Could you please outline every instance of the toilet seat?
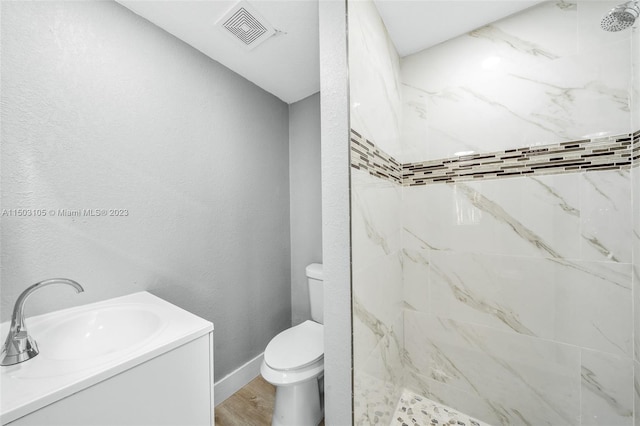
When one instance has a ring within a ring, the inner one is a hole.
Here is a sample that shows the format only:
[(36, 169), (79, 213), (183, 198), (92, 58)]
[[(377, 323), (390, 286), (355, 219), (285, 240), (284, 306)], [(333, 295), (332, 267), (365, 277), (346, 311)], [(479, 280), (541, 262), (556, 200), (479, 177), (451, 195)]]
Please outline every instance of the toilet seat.
[(324, 357), (324, 344), (323, 325), (309, 320), (283, 331), (273, 338), (266, 348), (264, 354), (264, 360), (268, 367), (274, 370), (283, 371), (299, 370), (317, 363)]

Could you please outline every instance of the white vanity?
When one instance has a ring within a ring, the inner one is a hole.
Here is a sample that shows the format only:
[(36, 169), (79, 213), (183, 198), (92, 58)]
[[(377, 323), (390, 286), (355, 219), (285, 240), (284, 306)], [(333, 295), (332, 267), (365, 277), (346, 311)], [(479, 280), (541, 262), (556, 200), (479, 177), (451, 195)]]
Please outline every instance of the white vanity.
[[(40, 355), (19, 364), (0, 368), (0, 418), (2, 425), (79, 425), (137, 426), (142, 425), (214, 425), (213, 374), (213, 324), (146, 292), (141, 292), (100, 302), (55, 312), (27, 319), (29, 332), (38, 343)], [(9, 324), (4, 322), (0, 327), (3, 338), (7, 335)]]

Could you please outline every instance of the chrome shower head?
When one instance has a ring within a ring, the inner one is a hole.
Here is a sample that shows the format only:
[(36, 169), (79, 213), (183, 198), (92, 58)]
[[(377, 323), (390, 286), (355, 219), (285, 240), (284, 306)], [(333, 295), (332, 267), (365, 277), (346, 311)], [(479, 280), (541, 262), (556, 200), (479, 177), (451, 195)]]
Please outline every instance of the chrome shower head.
[(615, 32), (620, 31), (632, 26), (640, 14), (639, 1), (630, 1), (617, 6), (609, 11), (605, 17), (601, 21), (601, 26), (604, 31)]

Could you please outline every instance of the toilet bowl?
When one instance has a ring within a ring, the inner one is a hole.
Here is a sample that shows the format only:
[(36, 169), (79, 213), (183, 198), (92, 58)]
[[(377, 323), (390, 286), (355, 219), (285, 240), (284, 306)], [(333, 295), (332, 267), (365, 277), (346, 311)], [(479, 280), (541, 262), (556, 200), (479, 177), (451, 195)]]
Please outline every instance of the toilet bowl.
[(260, 373), (266, 381), (277, 387), (272, 422), (272, 426), (317, 426), (324, 416), (323, 407), (324, 340), (324, 331), (322, 323), (322, 264), (312, 264), (307, 267), (306, 271), (309, 279), (310, 295), (312, 303), (311, 315), (313, 320), (309, 320), (283, 331), (274, 337), (266, 347)]
[(272, 424), (278, 426), (317, 426), (323, 417), (323, 411), (319, 380), (324, 373), (323, 325), (311, 321), (306, 322), (286, 330), (274, 337), (265, 350), (264, 359), (261, 366), (261, 373), (265, 380), (276, 386), (276, 396)]

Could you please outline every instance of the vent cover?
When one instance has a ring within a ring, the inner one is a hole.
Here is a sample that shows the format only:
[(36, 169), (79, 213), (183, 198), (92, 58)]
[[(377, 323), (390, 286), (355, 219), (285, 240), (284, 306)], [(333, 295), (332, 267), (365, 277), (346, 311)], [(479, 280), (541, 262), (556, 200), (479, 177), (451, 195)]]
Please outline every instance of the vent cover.
[(240, 1), (229, 10), (223, 17), (218, 20), (217, 24), (221, 29), (250, 50), (256, 47), (270, 37), (275, 34), (275, 30), (247, 1)]

